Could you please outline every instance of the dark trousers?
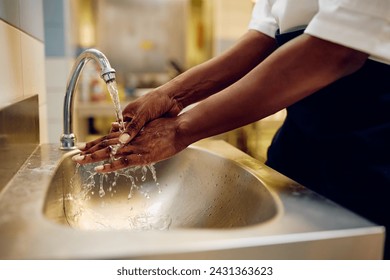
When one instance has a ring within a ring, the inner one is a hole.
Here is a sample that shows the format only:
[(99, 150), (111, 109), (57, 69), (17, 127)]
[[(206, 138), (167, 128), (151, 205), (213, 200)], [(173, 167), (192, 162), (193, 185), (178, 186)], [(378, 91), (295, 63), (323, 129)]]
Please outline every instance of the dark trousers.
[[(343, 78), (323, 89), (287, 108), (287, 116), (284, 123), (277, 133), (268, 151), (267, 165), (275, 169), (312, 190), (328, 198), (379, 225), (384, 225), (389, 233), (390, 229), (390, 88), (390, 65), (368, 60), (364, 66), (354, 74)], [(390, 236), (387, 232), (384, 259), (390, 259)], [(282, 43), (293, 38), (290, 34), (288, 39), (279, 34), (279, 39)]]

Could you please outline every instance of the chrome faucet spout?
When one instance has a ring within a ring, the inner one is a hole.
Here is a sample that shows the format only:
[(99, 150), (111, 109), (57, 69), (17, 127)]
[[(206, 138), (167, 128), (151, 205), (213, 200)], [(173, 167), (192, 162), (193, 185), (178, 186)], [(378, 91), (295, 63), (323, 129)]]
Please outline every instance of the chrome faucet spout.
[(75, 144), (76, 138), (72, 130), (73, 116), (72, 118), (73, 110), (74, 96), (79, 77), (85, 65), (88, 61), (92, 59), (97, 62), (101, 70), (100, 74), (102, 79), (107, 83), (115, 80), (115, 70), (111, 68), (110, 64), (108, 60), (104, 54), (98, 50), (94, 49), (87, 49), (80, 54), (76, 60), (68, 80), (67, 85), (64, 101), (63, 116), (63, 133), (60, 140), (61, 144), (60, 149), (65, 150), (71, 150), (76, 148)]

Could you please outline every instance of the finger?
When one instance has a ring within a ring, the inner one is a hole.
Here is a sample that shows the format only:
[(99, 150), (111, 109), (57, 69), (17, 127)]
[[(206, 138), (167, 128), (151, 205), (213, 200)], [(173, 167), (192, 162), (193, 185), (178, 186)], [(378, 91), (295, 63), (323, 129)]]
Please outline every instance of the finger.
[(112, 122), (111, 124), (111, 128), (110, 133), (114, 132), (118, 132), (120, 128), (120, 126), (118, 122)]
[(112, 122), (111, 125), (110, 133), (117, 132), (118, 132), (125, 129), (126, 125), (126, 122), (124, 122), (121, 124), (118, 122)]
[[(130, 121), (126, 126), (126, 132), (123, 134), (124, 136), (122, 136), (121, 143), (123, 143), (125, 144), (130, 142), (139, 132), (145, 124), (145, 122), (144, 118), (140, 117), (141, 118), (135, 118)], [(129, 136), (125, 136), (126, 134)]]
[(112, 138), (110, 139), (106, 139), (98, 143), (94, 146), (90, 148), (86, 151), (85, 152), (81, 152), (81, 155), (89, 154), (94, 153), (100, 150), (107, 148), (107, 147), (119, 144), (119, 139), (117, 138)]
[(93, 153), (89, 154), (79, 154), (72, 157), (72, 160), (78, 163), (83, 164), (91, 163), (95, 162), (102, 161), (110, 157), (112, 150), (111, 146), (109, 146), (107, 147), (99, 150)]
[(153, 163), (149, 162), (146, 157), (141, 155), (142, 154), (131, 154), (126, 156), (125, 156), (106, 164), (97, 166), (95, 167), (95, 171), (101, 173), (106, 173), (132, 166), (141, 166)]
[(132, 145), (123, 145), (125, 146), (121, 146), (116, 152), (116, 156), (118, 157), (125, 156), (132, 154), (141, 154), (145, 152), (143, 150)]
[(115, 132), (96, 139), (90, 142), (80, 144), (78, 147), (82, 152), (88, 152), (88, 150), (101, 142), (114, 138), (118, 138), (120, 136), (121, 132)]

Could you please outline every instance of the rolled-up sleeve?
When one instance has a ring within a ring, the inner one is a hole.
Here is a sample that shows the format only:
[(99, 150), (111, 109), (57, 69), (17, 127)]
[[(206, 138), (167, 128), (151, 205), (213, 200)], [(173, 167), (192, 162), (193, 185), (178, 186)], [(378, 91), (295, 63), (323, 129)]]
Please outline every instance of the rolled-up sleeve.
[(275, 37), (275, 33), (278, 28), (278, 25), (274, 17), (271, 12), (271, 6), (270, 0), (258, 0), (255, 5), (252, 12), (252, 17), (247, 28), (256, 30), (261, 32), (273, 38)]
[(319, 9), (317, 14), (313, 17), (305, 31), (307, 34), (358, 50), (369, 54), (374, 59), (388, 63), (390, 63), (390, 0), (319, 0)]

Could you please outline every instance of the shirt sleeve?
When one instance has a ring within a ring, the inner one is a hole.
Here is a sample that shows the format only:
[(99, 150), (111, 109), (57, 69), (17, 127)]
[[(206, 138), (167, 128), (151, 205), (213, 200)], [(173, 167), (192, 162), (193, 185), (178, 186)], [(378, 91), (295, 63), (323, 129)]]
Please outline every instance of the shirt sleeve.
[(367, 53), (374, 59), (390, 64), (390, 0), (319, 0), (319, 9), (317, 14), (313, 17), (305, 31), (307, 34), (342, 45)]
[(273, 38), (275, 37), (275, 33), (278, 28), (278, 25), (276, 21), (271, 12), (271, 7), (270, 0), (258, 0), (255, 5), (252, 12), (252, 17), (249, 24), (248, 28), (256, 30), (261, 32)]

